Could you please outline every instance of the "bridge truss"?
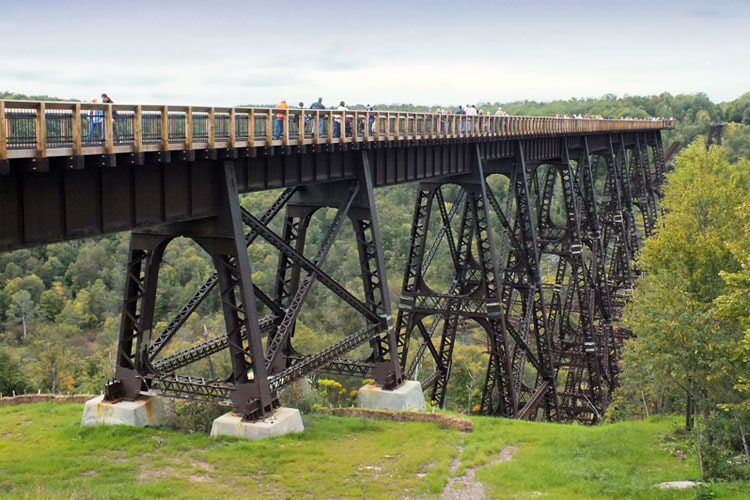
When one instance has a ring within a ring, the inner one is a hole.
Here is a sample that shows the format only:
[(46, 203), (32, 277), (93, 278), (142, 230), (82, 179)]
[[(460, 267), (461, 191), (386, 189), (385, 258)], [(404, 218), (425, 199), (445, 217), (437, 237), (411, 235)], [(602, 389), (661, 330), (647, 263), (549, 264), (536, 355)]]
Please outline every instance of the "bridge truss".
[[(592, 423), (601, 419), (617, 382), (620, 350), (629, 333), (618, 321), (638, 271), (632, 261), (643, 239), (655, 230), (665, 166), (660, 130), (674, 126), (670, 120), (580, 120), (539, 117), (478, 117), (416, 113), (297, 110), (272, 110), (12, 102), (0, 102), (0, 249), (6, 250), (123, 230), (132, 230), (114, 377), (104, 391), (108, 400), (135, 399), (144, 391), (155, 389), (168, 396), (231, 405), (247, 419), (263, 418), (277, 407), (280, 390), (316, 372), (372, 380), (386, 390), (397, 388), (407, 378), (418, 378), (431, 401), (444, 407), (449, 397), (451, 370), (456, 344), (478, 342), (485, 347), (487, 362), (480, 407), (488, 415)], [(373, 188), (409, 182), (418, 183), (403, 280), (394, 321)], [(167, 245), (178, 236), (192, 239), (211, 257), (215, 271), (162, 329), (155, 323), (159, 273)], [(313, 354), (299, 351), (294, 344), (298, 318), (314, 288), (326, 289), (359, 321), (359, 326)], [(208, 297), (218, 292), (226, 333), (200, 339), (185, 347), (178, 333)], [(248, 248), (269, 244), (278, 255), (274, 285), (266, 291), (253, 282)], [(350, 223), (359, 257), (358, 271), (344, 277), (331, 247)], [(262, 214), (243, 210), (238, 194), (278, 188), (281, 194)], [(229, 373), (219, 377), (203, 367), (218, 355), (229, 357)], [(322, 236), (311, 249), (308, 229), (319, 224)], [(273, 135), (274, 120), (282, 122), (282, 136)], [(333, 217), (315, 217), (323, 209), (334, 209)], [(96, 116), (102, 117), (100, 131), (90, 127)], [(351, 282), (362, 282), (361, 291), (350, 291)]]
[[(424, 357), (432, 358), (433, 371), (423, 378), (422, 385), (434, 403), (445, 406), (454, 346), (469, 319), (487, 333), (488, 360), (480, 409), (486, 414), (535, 419), (593, 422), (600, 420), (617, 383), (619, 352), (630, 332), (616, 324), (637, 272), (631, 261), (643, 237), (652, 233), (657, 215), (664, 168), (661, 138), (657, 135), (651, 138), (639, 137), (631, 149), (615, 136), (608, 137), (606, 147), (592, 156), (586, 137), (575, 151), (563, 140), (559, 155), (540, 161), (526, 162), (522, 144), (517, 142), (513, 159), (494, 165), (477, 155), (477, 165), (471, 175), (420, 184), (413, 216), (411, 241), (397, 319), (400, 360), (407, 377), (414, 377)], [(434, 264), (434, 256), (440, 244), (450, 247), (452, 279), (447, 291), (436, 291), (424, 278)], [(505, 177), (507, 187), (502, 198), (491, 189), (486, 179), (495, 174)], [(443, 194), (449, 184), (456, 185), (458, 193), (450, 207)], [(440, 216), (440, 225), (429, 246), (430, 216)], [(420, 339), (414, 355), (409, 357), (410, 338)], [(542, 273), (541, 264), (554, 271)]]
[[(464, 172), (422, 182), (418, 185), (408, 254), (395, 323), (392, 319), (368, 153), (360, 151), (358, 175), (351, 179), (286, 188), (263, 214), (252, 214), (238, 205), (232, 160), (224, 161), (220, 198), (224, 201), (216, 218), (170, 224), (132, 233), (115, 379), (105, 390), (109, 399), (133, 399), (145, 389), (157, 389), (167, 396), (231, 404), (248, 418), (261, 418), (278, 406), (278, 392), (293, 382), (316, 372), (373, 379), (385, 389), (395, 388), (406, 378), (419, 378), (431, 402), (446, 405), (455, 344), (471, 342), (464, 334), (472, 328), (482, 333), (488, 356), (480, 407), (483, 413), (510, 417), (593, 423), (601, 419), (617, 382), (619, 353), (629, 332), (617, 323), (638, 271), (631, 264), (642, 238), (654, 232), (664, 171), (661, 138), (658, 134), (638, 134), (629, 146), (620, 135), (607, 135), (592, 154), (587, 136), (571, 148), (566, 138), (543, 160), (526, 161), (523, 141), (514, 141), (509, 157), (487, 161), (478, 145), (471, 153), (474, 164)], [(216, 270), (162, 331), (153, 330), (158, 272), (165, 246), (178, 235), (192, 238), (212, 257)], [(315, 283), (332, 293), (362, 318), (363, 327), (313, 355), (295, 351), (293, 337), (297, 318)], [(204, 339), (189, 348), (163, 353), (188, 318), (216, 286), (220, 292), (227, 334)], [(364, 288), (361, 300), (328, 272), (330, 249), (348, 219), (354, 230)], [(246, 248), (261, 239), (279, 252), (274, 289), (268, 293), (253, 283)], [(210, 379), (183, 374), (190, 366), (224, 350), (230, 354), (232, 370), (230, 378)], [(306, 236), (315, 213), (326, 206), (337, 209), (314, 252), (306, 251)], [(432, 268), (449, 265), (451, 280), (446, 290), (438, 290), (425, 278)], [(346, 355), (366, 345), (369, 355), (355, 361)], [(284, 210), (281, 235), (272, 229), (271, 221)], [(256, 302), (267, 313), (261, 317), (255, 308)], [(450, 258), (435, 259), (441, 251)]]

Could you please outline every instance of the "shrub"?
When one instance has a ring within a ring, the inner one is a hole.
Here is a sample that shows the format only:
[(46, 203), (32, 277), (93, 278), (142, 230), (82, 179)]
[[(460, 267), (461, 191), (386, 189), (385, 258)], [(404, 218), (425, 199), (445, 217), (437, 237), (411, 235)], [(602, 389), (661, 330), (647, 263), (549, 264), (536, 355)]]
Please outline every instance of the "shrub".
[(209, 403), (182, 401), (184, 400), (175, 400), (175, 416), (174, 425), (176, 429), (187, 432), (199, 432), (208, 434), (210, 432), (213, 420), (228, 412), (230, 408)]

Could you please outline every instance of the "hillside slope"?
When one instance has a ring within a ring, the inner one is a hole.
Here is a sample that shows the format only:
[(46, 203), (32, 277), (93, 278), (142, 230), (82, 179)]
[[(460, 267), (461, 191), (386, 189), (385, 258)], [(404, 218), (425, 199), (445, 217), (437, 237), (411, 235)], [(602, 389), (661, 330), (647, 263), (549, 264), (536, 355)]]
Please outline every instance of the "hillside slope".
[[(440, 497), (450, 477), (475, 476), (474, 492), (484, 490), (489, 497), (518, 498), (542, 495), (546, 498), (694, 498), (695, 492), (659, 491), (653, 485), (665, 481), (693, 479), (698, 475), (692, 461), (669, 437), (676, 420), (664, 419), (586, 427), (473, 417), (474, 431), (466, 434), (425, 423), (401, 423), (319, 415), (305, 416), (306, 433), (256, 442), (247, 442), (165, 430), (118, 427), (80, 428), (81, 404), (38, 403), (0, 407), (0, 496), (104, 497), (127, 498), (150, 496), (206, 497), (260, 495), (287, 498), (309, 495), (316, 497)], [(711, 486), (722, 497), (740, 496), (741, 485)]]

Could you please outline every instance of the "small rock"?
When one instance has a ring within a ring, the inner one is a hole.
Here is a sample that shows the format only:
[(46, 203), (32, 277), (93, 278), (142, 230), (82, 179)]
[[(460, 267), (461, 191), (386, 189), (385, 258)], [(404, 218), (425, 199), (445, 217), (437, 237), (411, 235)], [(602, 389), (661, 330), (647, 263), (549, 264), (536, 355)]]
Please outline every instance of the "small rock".
[(698, 482), (686, 480), (680, 481), (673, 481), (663, 482), (656, 485), (657, 488), (662, 489), (686, 489), (695, 487), (703, 483)]

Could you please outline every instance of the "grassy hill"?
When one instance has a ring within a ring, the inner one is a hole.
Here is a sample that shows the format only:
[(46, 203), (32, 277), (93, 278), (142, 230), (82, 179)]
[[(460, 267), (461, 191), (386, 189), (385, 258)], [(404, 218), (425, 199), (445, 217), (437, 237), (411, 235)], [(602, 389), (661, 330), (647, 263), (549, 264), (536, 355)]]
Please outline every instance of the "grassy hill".
[[(475, 476), (476, 486), (485, 490), (488, 497), (521, 498), (540, 496), (547, 498), (694, 498), (696, 491), (660, 491), (653, 486), (664, 481), (694, 479), (698, 476), (692, 455), (671, 437), (677, 419), (654, 419), (589, 427), (515, 421), (473, 416), (474, 432), (465, 433), (419, 422), (400, 423), (321, 415), (305, 415), (306, 433), (255, 442), (210, 438), (202, 434), (189, 434), (163, 429), (138, 429), (123, 427), (81, 428), (79, 424), (82, 408), (80, 404), (38, 403), (0, 407), (0, 497), (106, 497), (131, 498), (148, 496), (181, 497), (271, 496), (275, 498), (312, 497), (439, 497), (452, 477)], [(750, 484), (713, 484), (708, 489), (719, 497), (743, 498), (742, 491)]]

